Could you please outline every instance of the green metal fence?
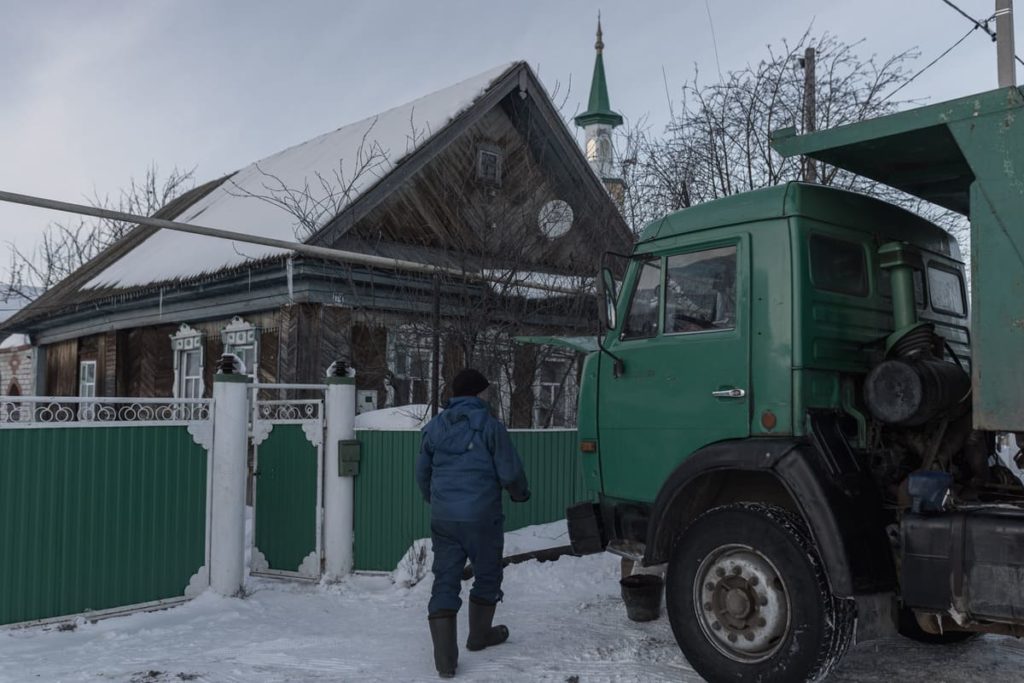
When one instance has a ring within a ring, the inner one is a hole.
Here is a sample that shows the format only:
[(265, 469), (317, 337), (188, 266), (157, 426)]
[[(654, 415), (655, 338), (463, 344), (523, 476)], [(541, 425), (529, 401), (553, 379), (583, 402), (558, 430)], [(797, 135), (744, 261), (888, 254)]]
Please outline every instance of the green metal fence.
[(191, 579), (206, 563), (207, 450), (195, 443), (185, 424), (143, 426), (62, 426), (0, 429), (0, 624), (16, 623), (153, 602), (183, 596)]
[[(414, 465), (420, 442), (419, 431), (367, 431), (356, 432), (363, 449), (359, 475), (355, 479), (355, 564), (357, 570), (388, 571), (394, 569), (413, 540), (430, 536), (429, 523), (430, 513), (417, 488), (414, 476)], [(506, 530), (563, 519), (567, 506), (586, 497), (578, 462), (575, 430), (510, 431), (513, 442), (524, 462), (532, 493), (530, 501), (524, 504), (510, 504), (506, 496)]]

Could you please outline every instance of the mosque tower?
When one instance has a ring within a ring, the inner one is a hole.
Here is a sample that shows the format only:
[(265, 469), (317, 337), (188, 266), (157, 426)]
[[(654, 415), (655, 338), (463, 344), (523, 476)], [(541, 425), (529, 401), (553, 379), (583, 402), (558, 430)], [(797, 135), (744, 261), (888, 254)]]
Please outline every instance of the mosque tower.
[(585, 131), (585, 153), (588, 161), (595, 172), (604, 183), (610, 193), (617, 201), (621, 201), (625, 185), (614, 165), (614, 150), (612, 140), (612, 130), (623, 123), (622, 116), (611, 109), (610, 104), (603, 62), (603, 51), (604, 47), (602, 30), (599, 14), (595, 44), (596, 56), (587, 110), (575, 117), (575, 123)]

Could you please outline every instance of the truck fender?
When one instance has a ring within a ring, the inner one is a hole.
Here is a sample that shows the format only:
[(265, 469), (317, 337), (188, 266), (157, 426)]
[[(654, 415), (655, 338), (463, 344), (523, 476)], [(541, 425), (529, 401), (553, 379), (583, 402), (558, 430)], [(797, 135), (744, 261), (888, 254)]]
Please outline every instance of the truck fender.
[(684, 460), (665, 481), (651, 509), (645, 548), (645, 564), (659, 564), (667, 561), (676, 538), (699, 515), (710, 508), (733, 502), (748, 501), (773, 503), (800, 513), (810, 529), (828, 576), (833, 593), (841, 597), (892, 591), (896, 584), (891, 547), (886, 536), (881, 503), (873, 484), (855, 461), (846, 463), (836, 472), (834, 453), (825, 454), (813, 440), (783, 439), (746, 439), (715, 443), (700, 449)]

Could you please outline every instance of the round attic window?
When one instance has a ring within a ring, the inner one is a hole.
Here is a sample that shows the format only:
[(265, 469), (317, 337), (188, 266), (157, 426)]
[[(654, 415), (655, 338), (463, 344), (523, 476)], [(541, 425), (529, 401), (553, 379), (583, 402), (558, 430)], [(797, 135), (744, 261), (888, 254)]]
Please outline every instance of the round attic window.
[(562, 200), (557, 199), (546, 202), (541, 208), (538, 215), (538, 225), (547, 238), (553, 239), (563, 236), (571, 229), (574, 217), (572, 209), (568, 203)]

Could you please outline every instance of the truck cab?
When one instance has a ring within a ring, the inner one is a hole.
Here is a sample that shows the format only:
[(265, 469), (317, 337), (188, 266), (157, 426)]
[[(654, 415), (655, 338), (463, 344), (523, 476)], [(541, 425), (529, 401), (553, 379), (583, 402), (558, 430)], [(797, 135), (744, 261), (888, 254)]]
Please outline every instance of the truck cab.
[(971, 291), (957, 241), (939, 226), (892, 204), (853, 192), (796, 182), (716, 200), (666, 216), (646, 227), (631, 253), (602, 270), (599, 293), (602, 331), (583, 365), (579, 404), (580, 462), (590, 499), (566, 511), (575, 552), (610, 551), (649, 565), (666, 565), (666, 604), (674, 634), (689, 662), (709, 681), (803, 681), (825, 677), (852, 641), (898, 632), (926, 642), (950, 643), (982, 632), (1024, 635), (1024, 485), (995, 449), (997, 432), (1024, 432), (1024, 385), (1014, 379), (1024, 363), (1024, 196), (1015, 180), (1024, 170), (1022, 91), (1009, 88), (800, 137), (781, 130), (773, 144), (784, 155), (805, 154), (970, 216), (973, 272)]

